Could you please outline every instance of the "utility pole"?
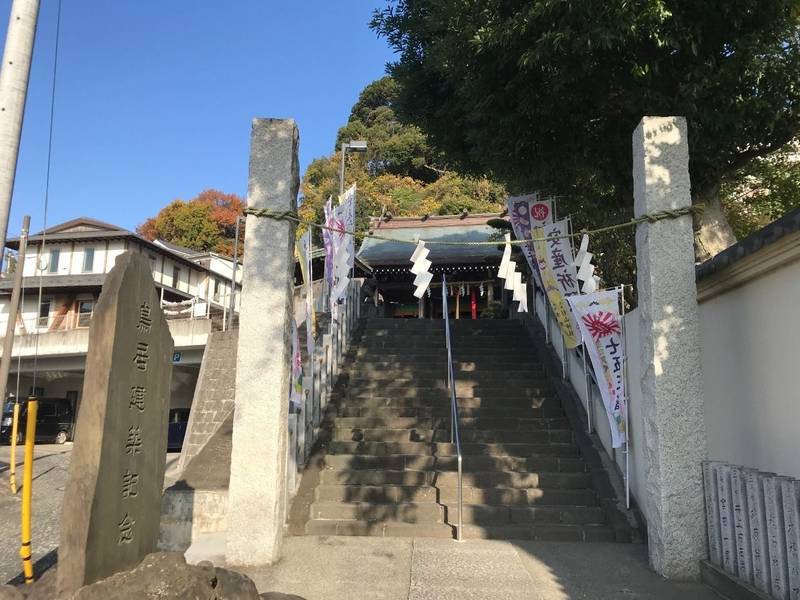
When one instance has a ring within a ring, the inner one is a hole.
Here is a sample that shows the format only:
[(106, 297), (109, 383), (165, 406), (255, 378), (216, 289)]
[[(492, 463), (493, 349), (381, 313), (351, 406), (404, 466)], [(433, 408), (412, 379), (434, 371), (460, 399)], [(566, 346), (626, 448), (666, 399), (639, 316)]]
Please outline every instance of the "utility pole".
[(27, 243), (30, 224), (30, 216), (24, 216), (23, 225), (21, 232), (19, 248), (14, 276), (14, 282), (8, 314), (8, 321), (3, 346), (3, 354), (0, 360), (0, 387), (2, 394), (0, 402), (4, 402), (11, 361), (16, 323), (20, 300)]
[(2, 262), (5, 246), (24, 112), (39, 9), (39, 0), (13, 0), (8, 25), (7, 34), (0, 73), (0, 265)]

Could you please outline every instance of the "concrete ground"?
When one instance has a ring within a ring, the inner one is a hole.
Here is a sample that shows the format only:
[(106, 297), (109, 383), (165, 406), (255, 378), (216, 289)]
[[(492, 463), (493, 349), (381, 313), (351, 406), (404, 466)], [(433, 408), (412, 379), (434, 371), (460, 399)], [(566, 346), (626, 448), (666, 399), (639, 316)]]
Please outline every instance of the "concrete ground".
[(263, 598), (291, 598), (295, 600), (349, 600), (353, 598), (368, 598), (372, 600), (629, 600), (638, 599), (669, 600), (721, 600), (711, 589), (701, 584), (670, 582), (649, 571), (645, 546), (627, 544), (523, 542), (469, 540), (461, 543), (448, 540), (430, 539), (308, 536), (287, 538), (284, 543), (282, 560), (272, 567), (243, 569), (256, 583)]
[[(56, 551), (59, 543), (62, 500), (67, 479), (72, 443), (61, 445), (40, 444), (35, 447), (32, 518), (32, 543), (35, 573), (39, 573), (56, 562)], [(17, 481), (19, 489), (16, 495), (12, 494), (9, 487), (10, 445), (0, 445), (0, 584), (9, 582), (22, 583), (21, 572), (21, 562), (19, 558), (20, 535), (22, 463), (23, 458), (22, 447), (17, 448)], [(166, 481), (175, 478), (175, 465), (180, 453), (168, 453)]]

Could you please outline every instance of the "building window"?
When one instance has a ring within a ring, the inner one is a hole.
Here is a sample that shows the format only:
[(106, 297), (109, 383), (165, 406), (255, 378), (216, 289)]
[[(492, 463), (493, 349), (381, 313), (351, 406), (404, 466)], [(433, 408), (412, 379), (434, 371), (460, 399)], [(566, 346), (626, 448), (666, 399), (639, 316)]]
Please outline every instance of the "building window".
[(175, 266), (173, 268), (173, 286), (174, 288), (178, 288), (178, 286), (180, 278), (181, 269), (179, 267)]
[(218, 301), (219, 299), (219, 280), (215, 279), (213, 281), (213, 300)]
[(83, 257), (83, 272), (93, 272), (93, 268), (95, 251), (94, 247), (84, 248)]
[(33, 397), (40, 398), (44, 396), (44, 388), (42, 387), (35, 387), (31, 386), (30, 388), (29, 386), (29, 397)]
[(57, 273), (58, 271), (60, 255), (60, 249), (51, 249), (49, 254), (49, 258), (48, 273)]
[(89, 327), (90, 322), (93, 311), (94, 301), (92, 300), (80, 300), (78, 304), (78, 327)]
[(49, 317), (51, 309), (52, 302), (52, 298), (43, 298), (39, 307), (38, 322), (38, 327), (48, 327), (49, 323)]

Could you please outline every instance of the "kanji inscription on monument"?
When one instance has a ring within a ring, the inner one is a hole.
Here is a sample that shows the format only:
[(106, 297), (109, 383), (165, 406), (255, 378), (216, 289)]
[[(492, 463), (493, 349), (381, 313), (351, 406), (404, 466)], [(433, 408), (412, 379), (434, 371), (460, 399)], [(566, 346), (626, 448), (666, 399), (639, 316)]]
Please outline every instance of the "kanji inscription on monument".
[(58, 593), (66, 595), (85, 585), (136, 565), (149, 553), (155, 551), (159, 530), (161, 498), (164, 477), (173, 343), (161, 310), (148, 261), (143, 255), (128, 252), (117, 258), (114, 269), (109, 273), (91, 322), (82, 401), (77, 423), (68, 483), (65, 492), (59, 551)]

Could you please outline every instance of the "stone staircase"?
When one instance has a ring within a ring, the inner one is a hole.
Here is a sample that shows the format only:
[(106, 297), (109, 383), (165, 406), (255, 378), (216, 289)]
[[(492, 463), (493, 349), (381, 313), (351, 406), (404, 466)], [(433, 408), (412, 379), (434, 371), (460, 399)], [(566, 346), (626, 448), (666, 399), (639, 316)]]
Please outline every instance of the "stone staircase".
[[(363, 326), (361, 338), (341, 379), (327, 421), (329, 436), (316, 457), (317, 472), (303, 508), (309, 507), (302, 532), (308, 534), (452, 537), (457, 519), (457, 463), (455, 445), (450, 442), (450, 406), (446, 383), (446, 357), (443, 321), (368, 319)], [(574, 431), (521, 322), (510, 320), (451, 321), (463, 459), (464, 538), (528, 539), (576, 541), (631, 541), (631, 528), (607, 490), (598, 494), (596, 482), (608, 481), (606, 472), (598, 478), (599, 458), (588, 461), (576, 440)]]

